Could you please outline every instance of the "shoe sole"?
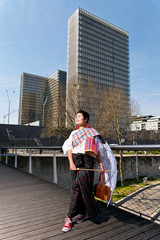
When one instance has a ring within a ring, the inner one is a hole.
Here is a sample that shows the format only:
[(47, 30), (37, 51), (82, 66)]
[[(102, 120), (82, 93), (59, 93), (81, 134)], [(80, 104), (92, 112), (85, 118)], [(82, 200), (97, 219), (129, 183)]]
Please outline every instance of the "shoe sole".
[(81, 223), (89, 219), (87, 218), (89, 217), (85, 217), (85, 218), (81, 220), (75, 219), (74, 223), (75, 222), (76, 223)]
[(63, 233), (71, 231), (71, 227), (68, 231), (68, 228), (66, 231), (64, 228), (64, 231), (62, 227), (62, 232), (65, 232)]

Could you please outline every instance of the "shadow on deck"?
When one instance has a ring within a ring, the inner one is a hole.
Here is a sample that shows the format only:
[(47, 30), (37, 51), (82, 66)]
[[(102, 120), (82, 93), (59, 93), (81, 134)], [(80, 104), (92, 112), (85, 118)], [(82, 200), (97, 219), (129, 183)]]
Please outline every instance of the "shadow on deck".
[(101, 214), (96, 222), (86, 221), (80, 224), (75, 224), (70, 232), (64, 234), (61, 229), (68, 210), (70, 199), (70, 191), (60, 186), (48, 182), (16, 169), (0, 164), (0, 240), (4, 239), (7, 240), (23, 240), (21, 239), (37, 240), (48, 239), (52, 240), (73, 239), (80, 240), (89, 239), (95, 240), (102, 239), (100, 240), (110, 239), (121, 240), (134, 239), (136, 240), (145, 239), (143, 240), (152, 239), (156, 240), (160, 239), (160, 226), (149, 221), (117, 208), (111, 206), (107, 208), (105, 203), (99, 202), (98, 203), (102, 213)]

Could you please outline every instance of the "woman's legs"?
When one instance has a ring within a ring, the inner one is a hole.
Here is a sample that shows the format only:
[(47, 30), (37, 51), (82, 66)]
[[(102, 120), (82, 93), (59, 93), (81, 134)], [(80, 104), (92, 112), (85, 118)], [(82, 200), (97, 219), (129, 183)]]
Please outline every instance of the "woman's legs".
[[(94, 172), (88, 171), (81, 170), (77, 171), (71, 171), (71, 175), (73, 183), (71, 193), (71, 201), (70, 208), (68, 213), (68, 217), (72, 218), (78, 214), (88, 215), (90, 217), (94, 217), (99, 214), (99, 210), (97, 204), (95, 200), (92, 192), (94, 176)], [(84, 155), (80, 154), (82, 155), (74, 155), (73, 157), (76, 167), (87, 168), (88, 168), (92, 169), (94, 164), (94, 158), (88, 155)]]
[(79, 185), (79, 181), (78, 176), (77, 178), (78, 173), (77, 171), (73, 171), (71, 172), (71, 176), (73, 183), (71, 193), (71, 201), (69, 211), (67, 216), (71, 218), (72, 218), (78, 214), (82, 214), (85, 215), (86, 213), (85, 205), (83, 201)]
[[(94, 173), (93, 171), (89, 171), (83, 170), (78, 172), (79, 184), (83, 200), (83, 201), (85, 205), (86, 210), (88, 217), (94, 217), (98, 215), (100, 211), (99, 210), (98, 206), (96, 202), (92, 190), (93, 192), (93, 187)], [(89, 169), (93, 169), (94, 163), (94, 158), (88, 155), (84, 155), (84, 161), (85, 165), (84, 168)]]

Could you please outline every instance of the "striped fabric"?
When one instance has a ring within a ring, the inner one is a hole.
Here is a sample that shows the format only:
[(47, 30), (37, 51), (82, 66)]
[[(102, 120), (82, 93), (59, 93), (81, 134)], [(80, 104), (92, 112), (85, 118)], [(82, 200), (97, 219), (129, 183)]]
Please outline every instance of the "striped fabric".
[(91, 155), (92, 156), (96, 156), (98, 153), (98, 142), (96, 137), (90, 137), (92, 138), (87, 138), (86, 142), (85, 153)]
[(81, 129), (74, 133), (72, 137), (72, 143), (73, 147), (75, 147), (80, 144), (85, 140), (86, 140), (86, 142), (85, 153), (90, 155), (92, 156), (96, 156), (98, 152), (98, 142), (96, 136), (100, 136), (99, 132), (98, 132), (93, 128), (83, 128), (85, 129)]
[(98, 136), (101, 134), (98, 132), (93, 128), (82, 128), (84, 129), (80, 129), (73, 134), (72, 138), (72, 142), (73, 148), (80, 144), (85, 140), (88, 138), (95, 137), (93, 136)]
[[(69, 211), (67, 216), (71, 218), (72, 218), (78, 214), (82, 214), (92, 218), (96, 216), (100, 213), (98, 206), (94, 198), (93, 191), (92, 193), (93, 188), (94, 172), (89, 171), (85, 171), (81, 170), (83, 171), (71, 171), (72, 186), (71, 191), (71, 201)], [(76, 166), (76, 167), (93, 169), (94, 162), (94, 158), (88, 155), (78, 154), (73, 154), (73, 160)]]

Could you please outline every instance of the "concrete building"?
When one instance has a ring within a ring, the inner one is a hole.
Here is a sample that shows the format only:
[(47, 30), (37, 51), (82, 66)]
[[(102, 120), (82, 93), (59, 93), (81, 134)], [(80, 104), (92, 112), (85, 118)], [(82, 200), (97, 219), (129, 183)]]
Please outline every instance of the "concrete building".
[[(19, 107), (19, 124), (23, 125), (26, 124), (39, 121), (40, 125), (44, 125), (49, 122), (52, 126), (56, 127), (60, 124), (62, 124), (61, 116), (59, 114), (59, 102), (61, 98), (65, 102), (66, 80), (66, 72), (58, 70), (49, 77), (43, 77), (26, 73), (21, 74), (20, 94)], [(65, 122), (64, 118), (63, 122)]]
[(160, 130), (160, 116), (157, 117), (150, 115), (146, 116), (139, 116), (135, 117), (135, 119), (130, 126), (130, 130), (133, 131), (140, 131), (144, 130), (151, 131), (159, 132)]
[[(81, 83), (84, 85), (88, 79), (94, 84), (95, 88), (99, 90), (99, 94), (102, 89), (106, 89), (115, 88), (123, 90), (124, 94), (129, 100), (130, 92), (129, 69), (129, 33), (119, 28), (108, 22), (103, 20), (96, 16), (80, 8), (78, 8), (69, 19), (68, 24), (68, 52), (67, 85), (67, 93), (69, 96), (69, 89), (73, 89), (72, 86), (79, 86), (74, 88), (75, 93), (72, 90), (72, 94), (75, 95), (79, 88)], [(91, 114), (91, 121), (93, 119)]]

